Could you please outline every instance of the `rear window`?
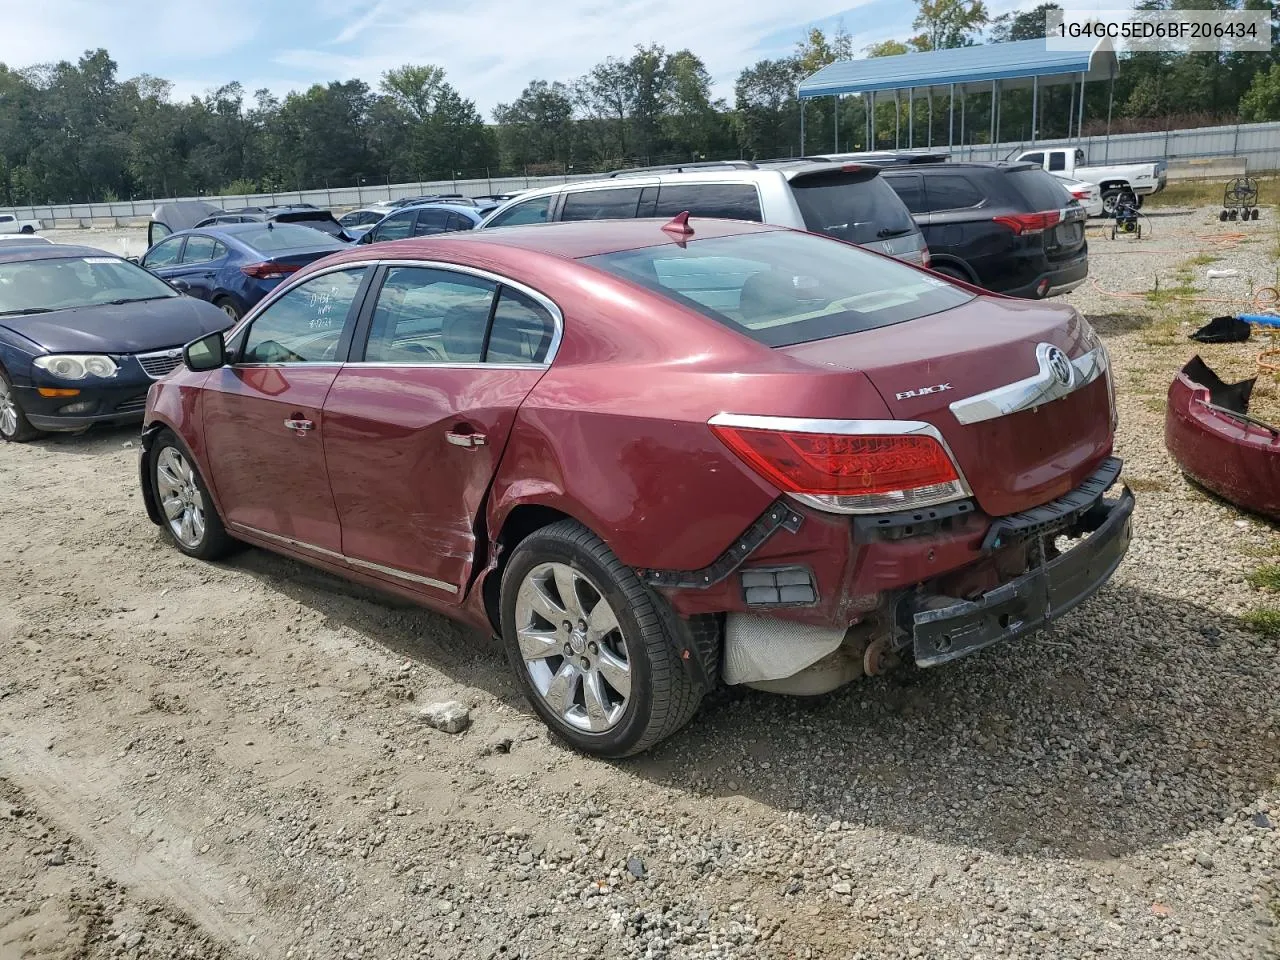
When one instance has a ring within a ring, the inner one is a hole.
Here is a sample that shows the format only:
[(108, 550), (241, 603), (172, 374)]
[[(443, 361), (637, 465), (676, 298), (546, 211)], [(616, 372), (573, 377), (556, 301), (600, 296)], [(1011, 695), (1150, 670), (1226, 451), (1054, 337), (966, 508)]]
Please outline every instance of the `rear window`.
[(666, 244), (584, 258), (584, 262), (661, 294), (763, 344), (776, 348), (883, 327), (950, 309), (973, 299), (973, 294), (909, 266), (812, 235), (781, 231), (694, 240), (685, 244)]
[(1010, 170), (1008, 176), (1017, 193), (1027, 202), (1029, 211), (1038, 212), (1060, 209), (1066, 205), (1066, 200), (1063, 195), (1062, 182), (1057, 178), (1041, 169)]
[(346, 249), (346, 244), (330, 238), (315, 230), (305, 227), (281, 223), (276, 223), (244, 228), (234, 234), (237, 239), (260, 252), (279, 253), (290, 251), (334, 251)]
[(811, 231), (858, 244), (872, 243), (910, 234), (917, 229), (902, 201), (888, 184), (878, 175), (870, 177), (835, 172), (801, 177), (791, 180), (791, 186), (806, 226)]
[(335, 236), (339, 235), (342, 231), (342, 227), (330, 214), (321, 212), (313, 213), (289, 213), (279, 214), (276, 218), (277, 223), (287, 223), (304, 224), (308, 227)]

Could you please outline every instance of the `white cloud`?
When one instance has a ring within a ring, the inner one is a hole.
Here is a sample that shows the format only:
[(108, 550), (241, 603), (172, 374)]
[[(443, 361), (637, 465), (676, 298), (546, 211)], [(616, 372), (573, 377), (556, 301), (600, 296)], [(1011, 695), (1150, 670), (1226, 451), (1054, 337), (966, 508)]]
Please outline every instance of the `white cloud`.
[[(536, 5), (503, 0), (441, 0), (427, 5), (419, 0), (382, 0), (355, 8), (321, 4), (320, 16), (344, 9), (342, 18), (334, 17), (333, 41), (320, 46), (285, 48), (273, 57), (277, 65), (314, 78), (359, 77), (372, 85), (384, 71), (409, 62), (437, 64), (445, 69), (451, 82), (487, 115), (496, 103), (514, 99), (531, 79), (572, 80), (608, 56), (627, 57), (637, 44), (658, 43), (671, 50), (687, 47), (704, 59), (721, 95), (730, 96), (733, 79), (741, 69), (763, 56), (786, 52), (760, 49), (761, 38), (839, 13), (868, 0), (796, 0), (788, 4), (745, 4), (740, 0), (548, 0)], [(859, 30), (856, 16), (848, 17), (849, 30)]]

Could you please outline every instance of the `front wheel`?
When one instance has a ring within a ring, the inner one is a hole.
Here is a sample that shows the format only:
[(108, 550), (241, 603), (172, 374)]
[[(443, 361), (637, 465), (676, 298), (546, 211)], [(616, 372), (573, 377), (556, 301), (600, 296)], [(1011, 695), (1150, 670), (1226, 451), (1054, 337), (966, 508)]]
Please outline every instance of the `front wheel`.
[(4, 373), (0, 371), (0, 439), (9, 442), (21, 443), (26, 442), (40, 435), (40, 431), (30, 424), (18, 401), (15, 390)]
[(167, 531), (180, 551), (197, 559), (215, 560), (229, 552), (233, 544), (218, 515), (206, 486), (190, 456), (172, 433), (166, 431), (160, 434), (150, 452), (153, 489)]
[(660, 605), (664, 603), (595, 535), (571, 519), (535, 531), (515, 548), (501, 580), (501, 625), (508, 658), (527, 699), (543, 721), (572, 746), (584, 752), (605, 757), (624, 757), (647, 749), (682, 728), (694, 714), (704, 691), (677, 657)]
[(230, 298), (217, 298), (214, 303), (233, 323), (239, 320), (242, 314), (234, 302)]

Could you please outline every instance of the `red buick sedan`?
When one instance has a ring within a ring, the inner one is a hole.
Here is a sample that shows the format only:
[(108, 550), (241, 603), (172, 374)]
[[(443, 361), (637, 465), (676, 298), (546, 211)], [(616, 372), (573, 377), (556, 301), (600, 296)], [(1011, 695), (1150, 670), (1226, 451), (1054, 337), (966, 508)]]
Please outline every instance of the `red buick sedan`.
[(927, 667), (1035, 629), (1097, 591), (1129, 546), (1132, 501), (1112, 452), (1115, 412), (1106, 349), (1071, 307), (1000, 298), (832, 239), (752, 223), (676, 219), (551, 224), (415, 239), (341, 253), (303, 269), (229, 331), (190, 343), (180, 369), (150, 389), (141, 470), (147, 511), (185, 554), (212, 560), (242, 540), (419, 602), (501, 636), (520, 684), (541, 718), (578, 749), (610, 757), (637, 753), (681, 728), (711, 685), (737, 682), (783, 693), (818, 694), (907, 657)]

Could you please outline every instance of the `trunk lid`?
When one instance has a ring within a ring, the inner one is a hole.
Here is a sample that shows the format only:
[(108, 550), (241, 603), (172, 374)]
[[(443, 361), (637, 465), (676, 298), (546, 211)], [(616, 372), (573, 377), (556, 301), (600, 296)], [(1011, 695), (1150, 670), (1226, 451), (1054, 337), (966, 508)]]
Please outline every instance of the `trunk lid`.
[(1077, 486), (1112, 448), (1110, 401), (1105, 377), (1039, 407), (963, 425), (949, 407), (951, 403), (1039, 374), (1038, 345), (1048, 343), (1074, 359), (1090, 351), (1078, 313), (1069, 307), (1026, 301), (979, 297), (960, 307), (905, 323), (779, 349), (795, 359), (823, 368), (842, 367), (867, 375), (896, 419), (930, 422), (940, 430), (981, 508), (993, 517), (1019, 512), (1056, 498)]

